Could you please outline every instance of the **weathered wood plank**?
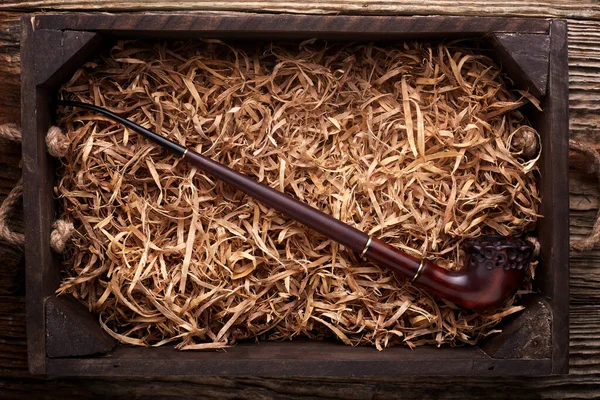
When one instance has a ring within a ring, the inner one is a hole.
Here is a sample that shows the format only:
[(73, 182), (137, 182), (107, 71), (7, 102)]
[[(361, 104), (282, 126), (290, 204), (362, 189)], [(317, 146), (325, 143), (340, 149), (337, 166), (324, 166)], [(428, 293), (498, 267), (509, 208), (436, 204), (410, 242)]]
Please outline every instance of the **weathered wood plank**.
[(25, 320), (25, 298), (18, 296), (0, 296), (0, 375), (2, 380), (8, 377), (14, 377), (23, 376), (27, 369), (26, 335)]
[(0, 15), (0, 42), (0, 69), (2, 76), (3, 89), (0, 93), (0, 121), (17, 123), (20, 119), (20, 77), (19, 79), (20, 67), (19, 44), (20, 40), (18, 14), (6, 14)]
[(121, 32), (135, 31), (136, 34), (150, 36), (157, 30), (174, 32), (181, 37), (199, 37), (238, 38), (240, 34), (247, 38), (271, 39), (276, 31), (278, 37), (297, 39), (320, 38), (354, 40), (380, 40), (404, 38), (416, 39), (424, 36), (442, 38), (473, 35), (485, 35), (491, 32), (518, 32), (530, 34), (547, 34), (550, 27), (550, 21), (545, 19), (449, 16), (442, 18), (432, 18), (428, 16), (390, 16), (324, 15), (312, 16), (309, 23), (304, 15), (245, 13), (113, 13), (100, 18), (92, 13), (78, 13), (76, 18), (65, 18), (59, 14), (38, 15), (30, 20), (36, 30), (65, 30), (103, 32), (117, 35)]
[(158, 0), (150, 1), (127, 1), (109, 0), (100, 2), (95, 0), (12, 0), (0, 5), (0, 10), (40, 10), (133, 11), (168, 10), (238, 11), (334, 14), (340, 13), (426, 15), (479, 15), (545, 17), (554, 17), (588, 19), (600, 19), (600, 6), (596, 0), (569, 1), (545, 0), (523, 1), (491, 0), (473, 0), (460, 2), (449, 0), (432, 0), (427, 2), (416, 0), (365, 0), (359, 1), (331, 0), (324, 2), (316, 0), (292, 1), (265, 0), (259, 1), (243, 1), (239, 0), (229, 1), (187, 0), (171, 1)]
[[(19, 18), (18, 14), (0, 13), (0, 75), (2, 82), (0, 86), (0, 124), (9, 122), (17, 124), (20, 120), (20, 66), (19, 47), (20, 39)], [(0, 244), (0, 259), (4, 262), (0, 263), (0, 295), (6, 295), (24, 293), (24, 272), (22, 262), (22, 251), (13, 247)], [(20, 145), (0, 139), (0, 201), (4, 199), (20, 178), (21, 173), (20, 162)], [(11, 225), (16, 231), (23, 232), (23, 220), (22, 207), (18, 207), (11, 219)]]
[(569, 21), (569, 80), (570, 92), (569, 97), (571, 138), (578, 140), (583, 140), (593, 144), (599, 149), (600, 137), (599, 131), (600, 125), (600, 21)]

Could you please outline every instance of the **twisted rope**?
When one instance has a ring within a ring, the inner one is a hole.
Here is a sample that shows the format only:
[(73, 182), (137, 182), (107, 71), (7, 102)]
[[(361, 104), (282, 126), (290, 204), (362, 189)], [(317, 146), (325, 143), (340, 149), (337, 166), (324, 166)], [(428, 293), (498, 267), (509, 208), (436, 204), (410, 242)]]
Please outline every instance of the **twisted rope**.
[(10, 215), (15, 205), (22, 195), (23, 189), (22, 179), (14, 187), (0, 206), (0, 239), (14, 246), (20, 247), (24, 245), (24, 234), (14, 232), (8, 227), (7, 222)]
[[(9, 228), (7, 223), (10, 216), (23, 192), (23, 183), (21, 178), (5, 199), (0, 206), (0, 240), (17, 247), (23, 247), (25, 239), (24, 234), (14, 232)], [(62, 253), (73, 233), (74, 228), (72, 223), (64, 220), (57, 220), (53, 226), (53, 231), (51, 232), (50, 245), (57, 253)], [(49, 130), (46, 136), (46, 143), (49, 153), (55, 157), (64, 157), (68, 150), (70, 144), (68, 138), (62, 132), (60, 128), (52, 126)], [(0, 139), (21, 143), (22, 138), (20, 129), (14, 124), (4, 124), (0, 126)]]
[(71, 237), (74, 231), (74, 227), (71, 222), (59, 219), (53, 225), (53, 231), (51, 232), (50, 243), (52, 249), (59, 253), (65, 252), (66, 245), (68, 241)]
[[(594, 226), (591, 233), (583, 239), (579, 240), (572, 240), (569, 247), (573, 250), (582, 251), (591, 250), (600, 240), (600, 209), (599, 209)], [(600, 185), (600, 154), (596, 151), (588, 144), (583, 143), (570, 139), (569, 142), (569, 146), (570, 150), (579, 152), (585, 155), (590, 159), (591, 159), (595, 167), (596, 174)]]
[(15, 123), (9, 123), (7, 124), (0, 125), (0, 137), (8, 140), (20, 143), (21, 141), (21, 132)]

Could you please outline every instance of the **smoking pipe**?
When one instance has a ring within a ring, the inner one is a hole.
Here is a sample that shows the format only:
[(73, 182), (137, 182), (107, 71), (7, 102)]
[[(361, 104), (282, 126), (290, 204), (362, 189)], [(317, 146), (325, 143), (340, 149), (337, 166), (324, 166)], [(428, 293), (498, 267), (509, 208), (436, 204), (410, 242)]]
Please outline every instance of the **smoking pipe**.
[(89, 109), (111, 118), (172, 152), (203, 171), (341, 244), (380, 266), (393, 270), (397, 277), (410, 279), (412, 283), (460, 306), (478, 312), (494, 309), (502, 304), (517, 291), (521, 284), (533, 253), (533, 247), (529, 242), (519, 239), (496, 236), (484, 236), (466, 241), (462, 247), (465, 252), (466, 268), (460, 271), (450, 271), (440, 267), (426, 259), (418, 259), (356, 229), (327, 214), (270, 187), (256, 181), (192, 150), (173, 142), (103, 108), (90, 104), (64, 100), (58, 100), (56, 105), (79, 107)]

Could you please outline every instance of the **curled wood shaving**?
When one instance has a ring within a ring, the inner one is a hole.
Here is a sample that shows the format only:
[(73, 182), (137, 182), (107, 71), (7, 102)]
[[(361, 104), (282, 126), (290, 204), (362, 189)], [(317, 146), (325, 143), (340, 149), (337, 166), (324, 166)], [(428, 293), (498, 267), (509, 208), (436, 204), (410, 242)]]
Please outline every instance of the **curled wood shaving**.
[[(392, 46), (323, 43), (232, 45), (213, 40), (180, 42), (121, 41), (100, 59), (82, 66), (62, 89), (63, 96), (103, 106), (165, 136), (305, 202), (417, 256), (424, 256), (451, 270), (461, 266), (460, 244), (464, 239), (491, 233), (517, 237), (535, 228), (540, 200), (536, 182), (538, 152), (525, 159), (522, 148), (513, 148), (512, 137), (530, 129), (518, 108), (534, 99), (528, 94), (508, 91), (491, 59), (451, 45), (414, 43)], [(336, 338), (349, 345), (370, 344), (380, 349), (400, 342), (410, 346), (473, 343), (489, 334), (503, 317), (523, 309), (512, 299), (504, 309), (479, 316), (435, 298), (350, 253), (342, 247), (205, 174), (101, 115), (78, 109), (63, 112), (61, 123), (71, 142), (56, 190), (66, 216), (76, 224), (75, 241), (64, 262), (65, 278), (58, 292), (70, 292), (98, 314), (103, 327), (116, 338), (131, 345), (153, 346), (176, 342), (179, 349), (221, 348), (249, 338), (281, 340), (304, 336), (315, 339)]]

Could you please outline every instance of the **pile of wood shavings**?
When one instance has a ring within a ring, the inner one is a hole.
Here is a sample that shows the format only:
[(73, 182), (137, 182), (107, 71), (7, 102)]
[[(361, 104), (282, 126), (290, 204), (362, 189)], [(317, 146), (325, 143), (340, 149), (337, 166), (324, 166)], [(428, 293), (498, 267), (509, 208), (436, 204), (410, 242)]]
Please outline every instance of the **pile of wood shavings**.
[[(382, 47), (372, 44), (334, 44), (312, 41), (292, 45), (261, 44), (230, 45), (215, 41), (166, 42), (121, 41), (101, 59), (84, 65), (62, 89), (63, 97), (103, 106), (167, 137), (307, 203), (416, 256), (424, 256), (449, 269), (461, 266), (460, 243), (466, 238), (493, 233), (518, 236), (534, 229), (540, 200), (536, 183), (536, 157), (526, 160), (511, 143), (521, 132), (533, 133), (517, 108), (536, 99), (525, 93), (507, 90), (492, 60), (464, 49), (438, 44), (409, 43)], [(491, 333), (503, 317), (522, 309), (513, 298), (505, 308), (485, 315), (471, 313), (394, 278), (390, 272), (363, 261), (334, 242), (217, 181), (107, 118), (84, 109), (64, 109), (60, 122), (72, 142), (56, 189), (66, 218), (73, 220), (78, 232), (64, 262), (66, 277), (59, 292), (69, 292), (90, 306), (109, 334), (127, 344), (146, 346), (177, 342), (180, 349), (222, 348), (246, 338), (278, 340), (303, 336), (316, 339), (337, 338), (347, 344), (373, 344), (379, 349), (400, 342), (409, 346), (472, 343)]]

